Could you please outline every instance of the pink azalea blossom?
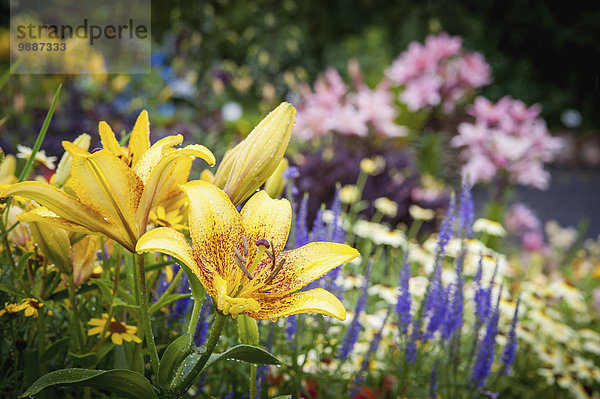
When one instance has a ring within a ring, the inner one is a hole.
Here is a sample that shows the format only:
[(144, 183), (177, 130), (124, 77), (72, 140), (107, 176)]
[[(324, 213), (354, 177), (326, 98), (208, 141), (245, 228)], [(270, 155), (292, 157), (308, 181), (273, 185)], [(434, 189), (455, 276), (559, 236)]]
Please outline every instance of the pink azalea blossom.
[(294, 135), (299, 138), (308, 139), (319, 137), (332, 133), (365, 137), (371, 132), (386, 137), (398, 137), (405, 136), (409, 133), (405, 127), (397, 125), (395, 121), (398, 116), (398, 109), (394, 104), (394, 97), (389, 90), (388, 82), (383, 81), (374, 89), (369, 88), (363, 81), (358, 63), (354, 62), (350, 66), (355, 88), (349, 88), (336, 70), (331, 68), (318, 78), (312, 90), (307, 86), (300, 88), (301, 100), (297, 105), (298, 110)]
[(550, 180), (550, 174), (543, 169), (544, 163), (553, 161), (562, 146), (562, 139), (551, 137), (545, 123), (539, 116), (541, 109), (539, 105), (526, 106), (522, 101), (507, 96), (494, 103), (483, 97), (476, 98), (473, 105), (469, 109), (469, 113), (476, 119), (471, 123), (463, 123), (458, 126), (458, 134), (451, 141), (451, 145), (462, 148), (461, 157), (465, 162), (462, 173), (469, 175), (473, 183), (492, 180), (500, 170), (508, 173), (509, 179), (512, 183), (546, 189)]
[(526, 251), (533, 252), (541, 252), (546, 250), (546, 245), (542, 228), (542, 224), (532, 210), (522, 203), (515, 203), (508, 210), (504, 218), (504, 225), (508, 232), (517, 235), (520, 239), (523, 247)]
[(477, 53), (467, 53), (462, 48), (462, 40), (458, 37), (451, 37), (446, 33), (442, 33), (436, 36), (431, 35), (426, 38), (424, 45), (413, 41), (409, 46), (408, 50), (402, 53), (385, 72), (387, 77), (395, 86), (403, 86), (403, 91), (400, 95), (400, 100), (408, 105), (409, 110), (414, 111), (440, 106), (444, 112), (449, 113), (453, 111), (458, 103), (464, 102), (477, 88), (487, 85), (490, 81), (490, 68), (481, 54)]

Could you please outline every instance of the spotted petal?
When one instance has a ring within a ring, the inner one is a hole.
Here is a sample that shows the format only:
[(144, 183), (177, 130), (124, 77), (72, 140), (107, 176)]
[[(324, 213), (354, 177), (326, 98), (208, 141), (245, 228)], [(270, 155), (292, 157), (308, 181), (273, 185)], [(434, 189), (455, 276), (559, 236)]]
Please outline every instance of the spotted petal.
[(259, 191), (250, 198), (241, 211), (245, 232), (248, 238), (255, 239), (266, 238), (273, 246), (272, 250), (278, 255), (284, 248), (287, 241), (290, 227), (292, 210), (289, 201), (285, 199), (271, 199), (269, 195), (264, 191)]
[(184, 263), (198, 278), (207, 291), (212, 296), (216, 295), (213, 286), (213, 282), (215, 275), (215, 271), (208, 265), (200, 265), (196, 263), (192, 249), (183, 235), (179, 232), (171, 228), (165, 227), (160, 227), (149, 231), (140, 238), (136, 246), (136, 251), (139, 253), (155, 251), (161, 252), (175, 257)]
[(194, 251), (195, 260), (200, 265), (205, 265), (215, 269), (217, 273), (229, 283), (228, 292), (232, 291), (237, 275), (241, 272), (234, 263), (234, 246), (239, 245), (242, 241), (241, 235), (243, 230), (241, 217), (225, 193), (212, 184), (197, 180), (189, 182), (181, 186), (189, 199), (189, 208), (188, 213), (189, 225)]
[(346, 311), (342, 303), (332, 294), (328, 291), (323, 289), (318, 288), (299, 292), (281, 297), (260, 300), (260, 310), (254, 312), (250, 311), (246, 311), (247, 315), (256, 319), (274, 319), (300, 313), (319, 313), (331, 316), (345, 321), (346, 315)]
[(111, 152), (116, 156), (119, 157), (126, 154), (121, 147), (115, 136), (115, 135), (111, 128), (106, 122), (103, 121), (99, 123), (99, 132), (103, 148)]
[[(278, 296), (298, 290), (306, 285), (322, 276), (334, 268), (359, 256), (359, 252), (355, 249), (347, 245), (327, 242), (314, 242), (293, 250), (285, 251), (278, 257), (285, 260), (284, 266), (272, 281), (267, 285), (259, 290), (267, 292), (261, 295), (273, 296)], [(252, 281), (253, 288), (259, 288), (264, 282), (268, 278), (268, 274), (262, 274), (260, 277)]]

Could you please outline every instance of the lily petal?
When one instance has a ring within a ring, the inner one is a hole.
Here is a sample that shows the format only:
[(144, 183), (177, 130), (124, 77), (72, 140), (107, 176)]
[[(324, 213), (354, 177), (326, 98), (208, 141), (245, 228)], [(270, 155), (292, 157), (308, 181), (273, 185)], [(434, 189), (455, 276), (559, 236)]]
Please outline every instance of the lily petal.
[[(63, 229), (79, 233), (96, 235), (101, 234), (105, 234), (95, 229), (93, 231), (88, 227), (78, 224), (59, 216), (45, 207), (40, 207), (17, 215), (17, 219), (22, 222), (28, 223), (31, 222), (38, 222), (47, 223)], [(103, 223), (107, 227), (112, 227), (114, 226), (103, 220), (97, 223)]]
[(138, 241), (135, 250), (139, 253), (154, 251), (161, 252), (175, 257), (184, 263), (198, 278), (207, 291), (212, 296), (216, 295), (213, 286), (213, 281), (215, 277), (215, 271), (209, 267), (205, 267), (196, 263), (192, 249), (185, 238), (183, 234), (171, 228), (165, 227), (160, 227), (149, 231), (142, 236)]
[(178, 135), (174, 136), (168, 136), (154, 143), (147, 151), (143, 153), (133, 169), (134, 169), (145, 185), (151, 173), (163, 154), (164, 147), (170, 147), (181, 144), (183, 137), (182, 135)]
[[(174, 171), (178, 171), (176, 162), (182, 158), (196, 157), (204, 159), (210, 164), (214, 164), (214, 155), (206, 147), (199, 145), (190, 145), (183, 148), (173, 150), (167, 154), (162, 156), (151, 170), (147, 181), (143, 189), (137, 211), (138, 231), (145, 232), (149, 212), (153, 205), (156, 205), (155, 198), (165, 191), (173, 190), (174, 187), (169, 185), (168, 182), (172, 176)], [(182, 177), (187, 181), (187, 175)]]
[(129, 154), (132, 160), (131, 166), (134, 168), (141, 157), (150, 147), (150, 141), (149, 137), (150, 131), (148, 114), (146, 110), (143, 110), (138, 117), (133, 128), (129, 143)]
[(119, 157), (123, 155), (123, 151), (119, 143), (116, 138), (114, 133), (111, 128), (106, 122), (103, 121), (99, 123), (99, 132), (103, 148), (111, 152), (116, 156)]
[[(359, 256), (359, 252), (355, 249), (349, 246), (344, 244), (325, 242), (313, 242), (299, 248), (283, 252), (277, 259), (286, 259), (283, 267), (272, 281), (267, 285), (260, 287), (268, 277), (268, 273), (264, 273), (252, 281), (253, 288), (260, 288), (261, 291), (268, 291), (260, 294), (270, 296), (278, 296), (298, 290), (313, 281), (319, 278), (334, 268)], [(248, 292), (245, 287), (244, 291)]]
[(81, 202), (91, 208), (98, 209), (109, 221), (113, 221), (122, 231), (121, 235), (129, 238), (131, 249), (139, 235), (136, 223), (136, 214), (138, 206), (144, 187), (142, 182), (135, 172), (109, 151), (101, 150), (91, 154), (83, 155), (80, 148), (68, 142), (63, 142), (63, 146), (73, 155), (71, 170), (71, 184)]
[(188, 212), (189, 226), (196, 262), (200, 265), (211, 267), (230, 284), (228, 292), (233, 290), (236, 278), (242, 271), (238, 269), (234, 259), (234, 246), (241, 245), (242, 240), (241, 236), (243, 230), (241, 217), (225, 193), (213, 185), (196, 179), (181, 186), (189, 199), (189, 208)]
[(346, 319), (346, 311), (343, 305), (336, 296), (332, 294), (328, 291), (320, 288), (299, 292), (281, 297), (273, 298), (265, 300), (260, 300), (261, 309), (255, 312), (249, 311), (245, 312), (247, 315), (256, 319), (274, 319), (300, 313), (319, 313), (331, 316), (343, 321)]
[[(118, 231), (113, 234), (108, 234), (114, 226), (112, 221), (107, 222), (99, 211), (88, 207), (82, 203), (76, 198), (53, 186), (45, 183), (34, 181), (26, 181), (6, 187), (0, 195), (6, 197), (12, 195), (19, 195), (35, 201), (46, 207), (51, 211), (64, 216), (60, 218), (53, 219), (56, 223), (60, 223), (62, 227), (72, 231), (89, 232), (81, 229), (88, 229), (94, 232), (100, 232), (120, 242), (123, 238)], [(40, 216), (51, 217), (51, 215), (42, 215), (40, 209)]]
[(251, 239), (257, 239), (266, 238), (274, 247), (270, 250), (277, 255), (283, 250), (286, 244), (290, 228), (292, 211), (289, 201), (285, 199), (271, 199), (269, 195), (264, 191), (260, 191), (251, 197), (242, 209), (241, 214), (244, 224), (244, 230), (249, 239), (249, 244), (254, 245)]

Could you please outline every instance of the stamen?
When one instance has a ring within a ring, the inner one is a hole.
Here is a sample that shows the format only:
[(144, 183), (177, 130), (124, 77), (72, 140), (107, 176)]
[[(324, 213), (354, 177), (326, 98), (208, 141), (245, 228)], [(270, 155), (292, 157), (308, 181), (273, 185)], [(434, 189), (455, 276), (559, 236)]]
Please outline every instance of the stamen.
[(248, 256), (248, 243), (246, 235), (242, 234), (242, 238), (244, 250), (244, 252), (243, 252), (245, 257)]
[(234, 252), (237, 259), (244, 263), (246, 263), (246, 260), (242, 255), (237, 248), (234, 247)]
[(270, 283), (277, 275), (280, 271), (285, 263), (286, 259), (282, 259), (279, 264), (275, 269), (273, 272), (267, 279), (264, 283), (264, 285), (266, 285)]
[(253, 277), (252, 276), (246, 268), (241, 260), (236, 256), (234, 259), (235, 259), (238, 266), (244, 273), (249, 280), (252, 280)]
[(275, 258), (272, 252), (268, 250), (266, 250), (266, 252), (269, 257), (273, 262), (274, 264), (275, 262)]

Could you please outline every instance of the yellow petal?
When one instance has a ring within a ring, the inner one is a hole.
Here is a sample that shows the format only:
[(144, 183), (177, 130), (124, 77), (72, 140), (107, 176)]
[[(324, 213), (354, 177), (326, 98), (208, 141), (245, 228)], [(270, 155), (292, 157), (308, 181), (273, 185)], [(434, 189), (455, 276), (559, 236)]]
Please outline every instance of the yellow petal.
[(258, 319), (272, 319), (302, 313), (319, 313), (331, 316), (344, 321), (346, 317), (346, 311), (342, 303), (330, 292), (320, 288), (295, 293), (279, 298), (273, 298), (266, 300), (260, 300), (261, 309), (256, 312), (247, 311), (246, 314), (251, 317)]
[(244, 313), (249, 311), (256, 312), (260, 310), (260, 305), (257, 300), (250, 298), (243, 298), (235, 297), (233, 298), (228, 295), (229, 290), (227, 281), (217, 275), (214, 280), (214, 284), (215, 292), (212, 296), (215, 302), (217, 309), (226, 315), (230, 315), (235, 319), (240, 313)]
[(103, 325), (101, 326), (95, 327), (88, 330), (87, 335), (89, 336), (97, 334), (101, 334), (103, 330)]
[[(69, 230), (83, 232), (93, 231), (105, 234), (107, 230), (112, 225), (103, 218), (101, 213), (94, 209), (88, 207), (75, 198), (67, 194), (54, 186), (44, 183), (35, 181), (27, 181), (6, 187), (1, 194), (2, 198), (12, 195), (16, 195), (34, 200), (43, 205), (56, 214), (61, 216), (64, 221), (60, 221), (55, 217), (54, 222)], [(39, 213), (35, 218), (39, 216), (49, 221), (52, 216), (44, 213), (39, 207), (39, 211), (27, 213)], [(21, 214), (20, 218), (25, 218), (25, 214)], [(34, 219), (38, 221), (41, 219)]]
[[(106, 234), (101, 230), (96, 229), (92, 230), (92, 227), (88, 227), (77, 224), (57, 215), (57, 214), (44, 207), (34, 208), (32, 211), (19, 214), (17, 218), (19, 221), (27, 223), (36, 222), (40, 222), (50, 224), (56, 227), (83, 234), (92, 234), (96, 235), (101, 234)], [(100, 226), (104, 225), (107, 229), (115, 225), (112, 225), (103, 220), (100, 220), (95, 222)]]
[(116, 138), (114, 133), (111, 128), (106, 122), (103, 121), (99, 123), (99, 132), (103, 148), (109, 151), (115, 155), (115, 156), (119, 157), (123, 155), (123, 151), (119, 143)]
[(104, 217), (119, 227), (121, 237), (128, 237), (128, 243), (121, 243), (131, 250), (139, 235), (136, 222), (136, 215), (138, 206), (144, 187), (142, 182), (135, 172), (107, 150), (101, 150), (89, 155), (74, 154), (70, 147), (78, 147), (67, 142), (62, 143), (73, 155), (71, 174), (71, 183), (80, 201), (89, 207), (97, 209)]
[(120, 345), (123, 343), (123, 339), (121, 334), (119, 333), (113, 333), (111, 337), (112, 342), (116, 345)]
[(186, 240), (183, 234), (171, 228), (165, 227), (160, 227), (147, 232), (139, 239), (135, 250), (139, 253), (155, 251), (167, 254), (175, 257), (185, 264), (196, 275), (207, 291), (214, 297), (213, 281), (215, 272), (209, 265), (200, 265), (195, 261), (192, 249)]
[(88, 321), (89, 326), (90, 325), (95, 326), (104, 326), (105, 322), (106, 324), (106, 319), (101, 319), (93, 318)]
[[(284, 266), (271, 282), (259, 290), (268, 292), (267, 296), (274, 295), (280, 295), (298, 290), (313, 281), (319, 278), (334, 268), (359, 256), (359, 252), (355, 249), (347, 245), (327, 242), (313, 242), (294, 250), (286, 251), (279, 256), (277, 262), (281, 259), (285, 259)], [(259, 277), (252, 280), (252, 286), (257, 289), (268, 277), (269, 273), (262, 273)]]
[(143, 153), (133, 169), (135, 170), (142, 180), (144, 184), (147, 182), (151, 172), (163, 155), (163, 149), (166, 147), (170, 147), (181, 144), (183, 137), (182, 135), (178, 135), (174, 136), (168, 136), (154, 143), (147, 151)]
[(283, 250), (286, 244), (290, 227), (292, 210), (289, 201), (285, 199), (271, 199), (265, 191), (260, 191), (251, 197), (242, 209), (241, 214), (243, 220), (245, 233), (249, 239), (249, 245), (254, 246), (253, 240), (264, 238), (268, 240), (273, 245), (272, 252), (277, 255)]
[(168, 184), (175, 171), (180, 172), (177, 160), (182, 158), (197, 157), (204, 159), (210, 164), (214, 164), (214, 156), (206, 147), (199, 145), (190, 145), (183, 148), (172, 151), (165, 155), (163, 155), (155, 166), (151, 171), (142, 193), (139, 205), (137, 212), (138, 228), (141, 232), (145, 231), (149, 212), (154, 204), (154, 200), (163, 190), (168, 191), (174, 188)]
[(195, 259), (199, 265), (209, 265), (221, 276), (227, 280), (229, 293), (233, 288), (237, 275), (243, 272), (235, 265), (234, 254), (234, 246), (241, 250), (243, 223), (240, 215), (224, 192), (211, 184), (196, 179), (181, 186), (189, 199), (189, 208), (188, 213), (189, 227), (193, 245)]
[(131, 167), (135, 167), (138, 161), (141, 157), (150, 147), (150, 142), (149, 135), (150, 133), (148, 115), (147, 111), (143, 110), (138, 117), (132, 131), (129, 143), (129, 154), (132, 159)]

